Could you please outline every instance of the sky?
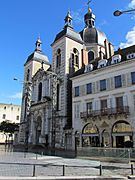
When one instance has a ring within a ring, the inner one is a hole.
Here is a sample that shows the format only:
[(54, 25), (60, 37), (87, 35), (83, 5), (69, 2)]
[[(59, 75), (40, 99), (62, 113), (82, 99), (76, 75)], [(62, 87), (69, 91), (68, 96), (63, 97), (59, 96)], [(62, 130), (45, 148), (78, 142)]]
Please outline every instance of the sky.
[[(88, 9), (87, 0), (37, 0), (0, 0), (0, 67), (0, 103), (15, 104), (21, 105), (22, 84), (21, 81), (24, 77), (24, 64), (28, 56), (34, 51), (35, 47), (35, 43), (39, 35), (42, 42), (42, 49), (44, 53), (48, 57), (51, 64), (52, 54), (51, 43), (52, 43), (57, 33), (58, 33), (63, 29), (64, 25), (64, 19), (67, 14), (68, 10), (70, 10), (73, 21), (73, 26), (75, 31), (79, 32), (83, 29), (85, 25), (83, 20), (84, 16)], [(114, 46), (116, 51), (119, 47), (123, 48), (135, 44), (135, 14), (123, 14), (118, 17), (113, 16), (113, 12), (118, 9), (119, 10), (127, 10), (135, 8), (135, 0), (92, 0), (90, 6), (93, 12), (96, 16), (96, 20), (95, 24), (96, 28), (104, 32), (109, 40)], [(20, 79), (20, 82), (12, 80), (16, 77), (16, 78)]]

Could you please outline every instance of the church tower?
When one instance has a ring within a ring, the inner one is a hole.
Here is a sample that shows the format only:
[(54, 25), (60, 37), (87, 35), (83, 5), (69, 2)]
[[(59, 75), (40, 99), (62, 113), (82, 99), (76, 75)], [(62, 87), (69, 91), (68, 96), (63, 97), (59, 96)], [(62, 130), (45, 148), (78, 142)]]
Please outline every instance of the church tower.
[(21, 116), (19, 134), (19, 143), (23, 143), (22, 144), (26, 143), (28, 140), (26, 136), (26, 130), (28, 125), (28, 121), (29, 111), (31, 104), (31, 99), (32, 83), (32, 79), (33, 77), (39, 69), (40, 69), (42, 65), (45, 71), (46, 70), (50, 67), (49, 61), (46, 55), (43, 54), (42, 49), (42, 43), (40, 39), (40, 37), (39, 36), (35, 44), (35, 49), (33, 53), (29, 56), (28, 57), (25, 64), (24, 65), (24, 77), (23, 90), (22, 103)]
[[(70, 149), (71, 147), (71, 141), (72, 129), (71, 131), (72, 123), (72, 107), (71, 98), (72, 100), (71, 91), (71, 82), (69, 79), (72, 73), (78, 70), (82, 66), (81, 57), (81, 51), (83, 47), (83, 43), (80, 34), (74, 31), (72, 24), (72, 18), (69, 11), (68, 12), (65, 18), (65, 24), (63, 30), (57, 34), (52, 45), (52, 69), (57, 75), (60, 80), (60, 84), (58, 85), (57, 94), (58, 98), (59, 96), (59, 104), (57, 108), (57, 115), (56, 120), (61, 133), (58, 138), (56, 144), (62, 145), (63, 144), (69, 147), (64, 147)], [(63, 137), (62, 141), (59, 137)]]

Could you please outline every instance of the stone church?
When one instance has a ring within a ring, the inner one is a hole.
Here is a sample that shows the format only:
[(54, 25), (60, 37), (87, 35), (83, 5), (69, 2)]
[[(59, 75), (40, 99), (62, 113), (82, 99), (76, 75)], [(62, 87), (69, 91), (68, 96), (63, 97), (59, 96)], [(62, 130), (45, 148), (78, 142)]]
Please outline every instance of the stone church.
[(52, 148), (74, 149), (74, 130), (72, 124), (72, 83), (71, 79), (72, 75), (86, 65), (92, 62), (96, 63), (103, 58), (106, 59), (110, 58), (114, 53), (112, 44), (108, 41), (106, 35), (95, 27), (95, 16), (92, 11), (89, 6), (84, 18), (84, 28), (80, 32), (76, 32), (73, 27), (72, 22), (72, 17), (69, 11), (65, 18), (65, 24), (62, 30), (56, 34), (54, 40), (51, 45), (52, 49), (52, 64), (50, 64), (48, 59), (46, 55), (42, 52), (42, 43), (39, 37), (36, 42), (36, 46), (34, 51), (27, 59), (24, 65), (24, 82), (22, 102), (22, 107), (21, 120), (19, 134), (19, 143), (22, 144), (41, 145)]

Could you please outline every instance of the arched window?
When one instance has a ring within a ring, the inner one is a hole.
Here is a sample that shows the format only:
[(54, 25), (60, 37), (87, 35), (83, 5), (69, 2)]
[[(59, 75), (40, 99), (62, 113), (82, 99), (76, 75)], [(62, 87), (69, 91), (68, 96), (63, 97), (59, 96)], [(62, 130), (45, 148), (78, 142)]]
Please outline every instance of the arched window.
[(61, 50), (59, 49), (57, 50), (56, 59), (56, 67), (59, 67), (61, 64)]
[(94, 52), (93, 51), (89, 51), (88, 54), (88, 63), (92, 62), (90, 61), (94, 59)]
[(38, 101), (41, 101), (42, 95), (42, 83), (40, 81), (38, 88)]
[(71, 56), (72, 60), (72, 66), (80, 67), (79, 66), (79, 53), (77, 49), (75, 48), (74, 48)]
[(29, 81), (30, 75), (30, 70), (29, 69), (27, 70), (26, 81)]

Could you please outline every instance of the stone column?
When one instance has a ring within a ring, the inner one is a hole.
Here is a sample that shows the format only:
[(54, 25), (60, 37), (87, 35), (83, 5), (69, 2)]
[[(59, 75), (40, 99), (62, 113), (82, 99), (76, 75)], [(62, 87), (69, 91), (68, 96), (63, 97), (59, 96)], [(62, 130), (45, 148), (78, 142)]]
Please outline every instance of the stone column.
[(42, 111), (42, 119), (41, 132), (40, 143), (45, 143), (45, 127), (46, 113), (46, 108), (43, 108)]
[(111, 129), (109, 132), (109, 145), (107, 146), (112, 147), (112, 138)]
[(103, 136), (102, 138), (103, 134), (102, 131), (104, 130), (100, 131), (99, 134), (99, 138), (101, 148), (103, 145), (102, 142), (103, 144), (102, 139), (103, 141)]
[(28, 142), (32, 144), (33, 142), (33, 135), (34, 127), (33, 129), (34, 124), (33, 120), (34, 122), (33, 117), (33, 112), (31, 115), (30, 121), (31, 119), (30, 123), (29, 134)]

